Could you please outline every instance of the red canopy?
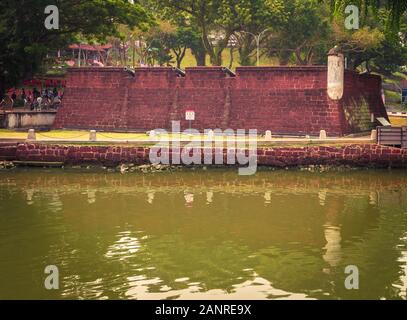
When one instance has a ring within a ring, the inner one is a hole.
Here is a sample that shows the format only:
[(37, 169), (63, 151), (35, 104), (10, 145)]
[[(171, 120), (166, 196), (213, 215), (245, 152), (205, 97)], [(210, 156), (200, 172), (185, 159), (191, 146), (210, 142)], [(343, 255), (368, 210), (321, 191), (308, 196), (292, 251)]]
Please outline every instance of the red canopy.
[(80, 48), (81, 50), (90, 51), (98, 51), (98, 52), (107, 50), (108, 49), (112, 48), (112, 46), (111, 44), (99, 45), (79, 44), (71, 44), (70, 46), (69, 44), (69, 49), (76, 50)]

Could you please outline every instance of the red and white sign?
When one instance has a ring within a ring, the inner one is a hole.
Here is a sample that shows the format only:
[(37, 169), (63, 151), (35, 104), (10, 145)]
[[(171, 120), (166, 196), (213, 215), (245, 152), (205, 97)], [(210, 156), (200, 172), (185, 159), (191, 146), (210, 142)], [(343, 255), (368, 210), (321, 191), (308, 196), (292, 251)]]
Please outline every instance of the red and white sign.
[(186, 110), (185, 115), (185, 119), (190, 121), (194, 121), (195, 119), (195, 111), (193, 110)]

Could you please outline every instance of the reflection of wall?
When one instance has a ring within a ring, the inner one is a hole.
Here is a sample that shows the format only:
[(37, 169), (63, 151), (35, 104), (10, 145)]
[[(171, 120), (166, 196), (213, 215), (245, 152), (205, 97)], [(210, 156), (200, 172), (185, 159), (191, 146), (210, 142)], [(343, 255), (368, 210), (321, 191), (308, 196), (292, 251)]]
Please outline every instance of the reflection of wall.
[[(0, 189), (17, 187), (27, 191), (25, 198), (29, 204), (37, 204), (47, 199), (47, 206), (59, 203), (58, 208), (69, 207), (70, 222), (81, 221), (79, 228), (93, 228), (92, 219), (97, 219), (102, 215), (111, 216), (111, 194), (115, 195), (115, 219), (125, 221), (129, 214), (133, 217), (137, 217), (137, 225), (146, 229), (153, 233), (164, 233), (175, 226), (193, 235), (203, 235), (218, 227), (222, 230), (226, 224), (241, 236), (254, 242), (260, 239), (271, 241), (295, 241), (315, 244), (321, 248), (326, 245), (325, 225), (338, 226), (345, 222), (345, 238), (363, 233), (375, 217), (371, 212), (366, 216), (362, 213), (371, 208), (369, 204), (372, 189), (376, 190), (384, 200), (388, 191), (407, 184), (407, 177), (380, 176), (358, 173), (334, 174), (329, 176), (309, 173), (289, 172), (260, 172), (254, 177), (247, 179), (241, 179), (233, 172), (223, 172), (219, 174), (208, 172), (178, 172), (176, 176), (172, 174), (129, 174), (124, 176), (113, 174), (85, 174), (77, 173), (49, 175), (33, 172), (29, 175), (18, 171), (12, 173), (11, 178), (0, 181)], [(346, 203), (355, 203), (351, 216), (342, 214)], [(184, 212), (191, 220), (176, 220)], [(323, 207), (321, 203), (321, 190), (326, 190)], [(393, 198), (392, 203), (403, 203), (405, 198), (400, 198), (400, 202)], [(355, 230), (352, 224), (356, 221), (361, 228)], [(357, 197), (362, 199), (363, 203), (356, 202), (351, 200)], [(83, 219), (90, 219), (87, 224), (83, 224)], [(215, 214), (207, 215), (208, 209)], [(259, 227), (259, 221), (265, 222)], [(56, 202), (55, 194), (59, 194)], [(108, 220), (102, 223), (109, 224)]]
[[(171, 297), (179, 293), (190, 293), (191, 287), (198, 287), (204, 293), (242, 293), (241, 288), (245, 284), (256, 291), (254, 280), (260, 281), (257, 292), (263, 290), (261, 297), (293, 297), (292, 293), (299, 293), (297, 297), (346, 298), (350, 293), (344, 289), (344, 265), (354, 264), (360, 267), (364, 285), (354, 294), (360, 298), (391, 297), (399, 293), (391, 284), (400, 278), (397, 257), (401, 234), (405, 234), (406, 220), (407, 198), (393, 190), (404, 190), (407, 183), (407, 176), (402, 172), (355, 172), (320, 174), (292, 171), (259, 172), (255, 177), (240, 177), (229, 171), (192, 171), (173, 174), (96, 174), (71, 171), (18, 171), (1, 172), (0, 187), (2, 218), (13, 217), (16, 229), (11, 228), (8, 220), (0, 225), (2, 240), (11, 229), (13, 241), (4, 241), (0, 247), (1, 257), (15, 250), (15, 242), (21, 243), (17, 257), (21, 264), (10, 264), (6, 274), (13, 279), (12, 286), (0, 287), (0, 297), (3, 290), (19, 290), (20, 297), (39, 297), (44, 287), (31, 285), (35, 274), (42, 273), (44, 261), (60, 264), (65, 286), (62, 291), (66, 297), (95, 297), (96, 293), (110, 298), (147, 297), (136, 290), (144, 290), (161, 297)], [(373, 189), (378, 194), (376, 204), (370, 204)], [(21, 270), (24, 283), (15, 283), (16, 276)], [(20, 290), (29, 285), (32, 290)], [(323, 273), (328, 266), (331, 272)]]
[(326, 251), (324, 255), (323, 254), (323, 259), (332, 267), (338, 266), (341, 260), (341, 232), (340, 227), (337, 227), (326, 225), (324, 231), (325, 238), (327, 243), (324, 248)]

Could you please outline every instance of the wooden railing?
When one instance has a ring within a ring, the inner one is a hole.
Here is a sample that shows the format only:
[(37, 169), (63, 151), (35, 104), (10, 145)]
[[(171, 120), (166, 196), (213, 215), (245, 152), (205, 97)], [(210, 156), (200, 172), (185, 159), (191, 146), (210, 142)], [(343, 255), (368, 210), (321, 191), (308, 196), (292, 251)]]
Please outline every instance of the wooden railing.
[(377, 143), (381, 145), (392, 146), (404, 148), (407, 148), (407, 127), (399, 127), (383, 126), (381, 127), (377, 127)]

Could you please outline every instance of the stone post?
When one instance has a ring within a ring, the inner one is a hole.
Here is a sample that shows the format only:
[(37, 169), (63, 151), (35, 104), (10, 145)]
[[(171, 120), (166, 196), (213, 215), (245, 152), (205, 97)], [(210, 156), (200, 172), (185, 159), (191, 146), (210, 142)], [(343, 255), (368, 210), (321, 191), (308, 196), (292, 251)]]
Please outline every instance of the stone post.
[(214, 140), (214, 132), (213, 130), (209, 130), (207, 133), (207, 140), (211, 141)]
[(28, 132), (27, 140), (35, 141), (36, 139), (36, 134), (34, 129), (29, 129)]
[(325, 130), (320, 130), (320, 131), (319, 139), (323, 140), (321, 139), (327, 139), (327, 134)]
[(89, 141), (97, 141), (97, 139), (96, 130), (90, 130)]
[(329, 51), (328, 56), (328, 60), (327, 83), (327, 92), (330, 99), (334, 100), (338, 100), (342, 99), (344, 91), (344, 74), (345, 70), (344, 63), (344, 58), (343, 54), (339, 53), (337, 47), (335, 47)]
[(272, 134), (270, 130), (267, 130), (265, 133), (265, 141), (271, 141), (272, 139)]
[(377, 130), (375, 129), (374, 128), (371, 132), (371, 140), (375, 142), (377, 141)]

